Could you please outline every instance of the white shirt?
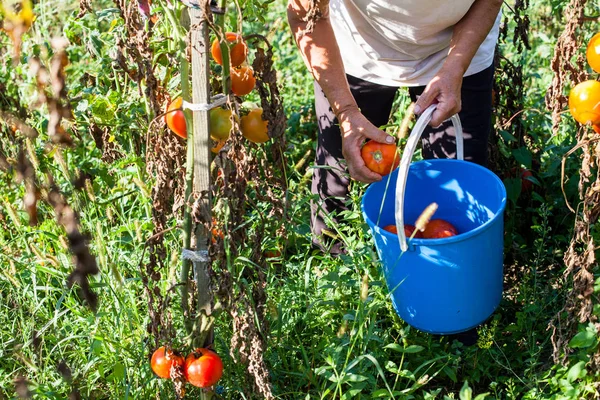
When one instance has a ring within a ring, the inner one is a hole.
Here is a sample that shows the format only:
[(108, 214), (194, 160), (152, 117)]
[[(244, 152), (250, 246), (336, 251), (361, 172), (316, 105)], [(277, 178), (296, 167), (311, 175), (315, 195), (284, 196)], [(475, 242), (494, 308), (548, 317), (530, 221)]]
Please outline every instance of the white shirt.
[[(442, 65), (448, 53), (454, 25), (462, 19), (475, 0), (330, 0), (330, 19), (341, 54), (346, 73), (364, 80), (388, 86), (425, 86), (435, 75)], [(467, 76), (479, 72), (492, 65), (501, 16), (500, 12), (492, 29), (478, 50), (465, 74)]]

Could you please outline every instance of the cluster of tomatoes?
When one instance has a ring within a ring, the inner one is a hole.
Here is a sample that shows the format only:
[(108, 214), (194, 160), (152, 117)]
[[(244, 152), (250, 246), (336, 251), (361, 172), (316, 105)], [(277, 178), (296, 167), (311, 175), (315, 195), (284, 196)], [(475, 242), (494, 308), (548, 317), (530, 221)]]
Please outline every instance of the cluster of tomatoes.
[[(458, 233), (457, 229), (450, 223), (442, 219), (431, 219), (426, 225), (422, 232), (418, 230), (414, 234), (414, 238), (431, 239), (445, 238), (447, 237), (456, 236)], [(416, 229), (414, 225), (406, 224), (404, 227), (404, 232), (406, 237), (413, 237), (413, 233)], [(384, 230), (396, 234), (398, 233), (396, 225), (388, 225), (383, 227)]]
[[(569, 109), (571, 114), (575, 120), (582, 124), (591, 125), (596, 132), (600, 134), (600, 82), (596, 80), (588, 80), (578, 84), (572, 88), (569, 94)], [(586, 51), (586, 58), (589, 65), (595, 72), (600, 73), (600, 33), (596, 33), (588, 43)]]
[[(263, 143), (269, 140), (268, 131), (268, 122), (262, 119), (262, 108), (253, 105), (245, 110), (241, 119), (230, 109), (217, 107), (210, 110), (209, 115), (210, 135), (216, 144), (211, 150), (215, 153), (221, 150), (230, 135), (234, 121), (238, 123), (243, 136), (248, 140), (255, 143)], [(229, 50), (231, 89), (232, 93), (237, 96), (245, 96), (253, 90), (256, 84), (253, 69), (246, 63), (248, 48), (241, 35), (228, 31), (225, 35), (229, 45)], [(187, 131), (185, 118), (182, 108), (182, 98), (178, 97), (168, 105), (165, 117), (166, 124), (174, 133), (183, 138), (187, 139)], [(224, 65), (219, 40), (215, 39), (211, 46), (211, 54), (214, 61), (220, 65)]]
[(197, 387), (204, 388), (210, 387), (217, 383), (221, 377), (223, 372), (223, 363), (219, 356), (214, 352), (208, 349), (202, 348), (198, 348), (188, 355), (185, 359), (178, 353), (162, 346), (153, 353), (151, 360), (151, 369), (160, 378), (168, 379), (172, 377), (172, 371), (183, 374), (187, 382)]

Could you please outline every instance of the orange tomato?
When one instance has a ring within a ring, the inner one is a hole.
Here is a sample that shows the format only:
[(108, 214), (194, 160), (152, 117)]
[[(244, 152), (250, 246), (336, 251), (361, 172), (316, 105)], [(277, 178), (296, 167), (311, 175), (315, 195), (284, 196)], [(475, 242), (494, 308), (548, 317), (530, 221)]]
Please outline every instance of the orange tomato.
[[(247, 57), (248, 49), (240, 34), (233, 32), (227, 32), (225, 35), (227, 40), (230, 44), (229, 50), (231, 66), (236, 67), (244, 63)], [(222, 56), (219, 39), (217, 37), (212, 43), (211, 50), (211, 54), (213, 58), (219, 65), (223, 65)]]
[(593, 129), (596, 133), (600, 133), (600, 124), (594, 124), (592, 127)]
[(183, 138), (187, 138), (187, 133), (185, 116), (183, 110), (179, 109), (182, 107), (182, 101), (183, 101), (181, 97), (178, 97), (168, 105), (167, 110), (165, 116), (165, 121), (167, 125), (174, 133)]
[(591, 39), (588, 44), (586, 51), (586, 55), (587, 61), (590, 66), (595, 72), (600, 73), (600, 33), (596, 33)]
[(241, 66), (240, 68), (231, 68), (231, 90), (235, 95), (239, 96), (243, 96), (248, 94), (254, 89), (256, 82), (252, 68), (248, 66)]
[(446, 221), (441, 219), (433, 219), (428, 222), (422, 234), (424, 238), (432, 239), (437, 238), (442, 238), (454, 236), (458, 234), (457, 229), (453, 225)]
[(219, 381), (223, 373), (223, 363), (219, 356), (214, 352), (210, 350), (202, 348), (198, 348), (192, 353), (187, 356), (185, 361), (184, 376), (189, 383), (200, 388), (204, 388), (212, 386)]
[(267, 127), (269, 122), (262, 119), (262, 108), (257, 108), (252, 110), (246, 115), (241, 117), (240, 128), (242, 133), (245, 138), (254, 143), (263, 143), (269, 140), (268, 131)]
[(166, 351), (165, 347), (163, 346), (155, 351), (152, 356), (151, 361), (151, 368), (155, 374), (161, 378), (167, 379), (170, 378), (170, 371), (173, 366), (180, 368), (183, 367), (184, 361), (183, 357), (170, 350)]
[(211, 152), (215, 154), (219, 153), (219, 152), (224, 146), (226, 142), (226, 140), (220, 140), (215, 142), (213, 147), (211, 147)]
[(223, 141), (229, 138), (232, 127), (232, 123), (231, 118), (233, 114), (232, 110), (217, 107), (210, 110), (209, 114), (210, 134), (211, 138), (216, 141)]
[(583, 124), (600, 124), (600, 82), (593, 80), (589, 80), (580, 83), (571, 89), (568, 102), (570, 111), (575, 120)]
[[(406, 237), (411, 237), (416, 228), (412, 225), (408, 224), (404, 224), (404, 232)], [(388, 225), (383, 228), (385, 230), (392, 233), (397, 234), (397, 229), (396, 225), (391, 224), (393, 225)], [(414, 237), (415, 238), (423, 238), (423, 237), (420, 231), (417, 231), (417, 232)]]
[(368, 140), (361, 149), (361, 155), (367, 168), (381, 175), (387, 175), (400, 164), (400, 157), (397, 151), (397, 146), (394, 144), (379, 143), (373, 140)]

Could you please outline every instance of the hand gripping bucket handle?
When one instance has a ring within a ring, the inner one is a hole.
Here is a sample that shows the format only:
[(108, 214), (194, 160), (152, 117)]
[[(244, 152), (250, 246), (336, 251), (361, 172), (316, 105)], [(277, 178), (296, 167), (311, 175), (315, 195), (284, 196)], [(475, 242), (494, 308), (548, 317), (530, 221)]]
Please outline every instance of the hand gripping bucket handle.
[[(403, 252), (408, 251), (408, 246), (406, 236), (404, 232), (404, 198), (409, 167), (418, 142), (425, 128), (431, 120), (431, 116), (437, 107), (435, 104), (427, 108), (418, 119), (410, 135), (404, 150), (402, 156), (397, 177), (395, 199), (395, 217), (400, 247)], [(463, 133), (460, 119), (456, 113), (450, 119), (455, 129), (457, 153), (457, 160), (464, 160), (464, 156)]]

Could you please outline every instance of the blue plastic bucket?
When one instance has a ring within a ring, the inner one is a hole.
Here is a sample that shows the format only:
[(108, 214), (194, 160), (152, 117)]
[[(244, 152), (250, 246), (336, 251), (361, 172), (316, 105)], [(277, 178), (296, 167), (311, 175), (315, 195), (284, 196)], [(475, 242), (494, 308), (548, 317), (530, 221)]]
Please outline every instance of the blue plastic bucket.
[[(492, 315), (501, 300), (503, 283), (503, 215), (506, 203), (506, 190), (501, 180), (492, 171), (473, 163), (460, 160), (427, 160), (409, 164), (414, 149), (405, 150), (399, 169), (368, 187), (362, 199), (362, 212), (374, 238), (378, 255), (383, 265), (383, 271), (395, 310), (403, 320), (419, 330), (439, 334), (450, 334), (464, 331), (479, 325)], [(403, 233), (404, 221), (413, 225), (425, 208), (434, 202), (439, 205), (433, 219), (441, 218), (453, 224), (460, 234), (441, 239), (413, 239), (407, 242)], [(397, 235), (381, 229), (389, 224), (396, 224), (401, 235)], [(462, 143), (458, 155), (462, 159)], [(402, 199), (397, 198), (398, 193), (404, 194)]]

